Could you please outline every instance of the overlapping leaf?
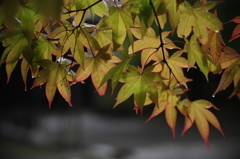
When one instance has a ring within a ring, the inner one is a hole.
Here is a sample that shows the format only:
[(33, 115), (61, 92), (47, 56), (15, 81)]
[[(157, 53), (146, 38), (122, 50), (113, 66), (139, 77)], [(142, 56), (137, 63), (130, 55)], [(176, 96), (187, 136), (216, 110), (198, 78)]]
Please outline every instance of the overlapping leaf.
[[(136, 28), (132, 28), (131, 30), (135, 37), (140, 39), (134, 42), (134, 47), (130, 46), (129, 49), (129, 54), (131, 54), (135, 52), (142, 51), (141, 56), (141, 61), (142, 65), (146, 65), (147, 64), (152, 60), (154, 59), (154, 56), (157, 56), (159, 62), (163, 60), (162, 56), (162, 52), (160, 48), (156, 53), (156, 49), (160, 46), (160, 43), (159, 36), (157, 36), (152, 28), (148, 28), (148, 29), (145, 36), (141, 39), (141, 36), (140, 29)], [(162, 35), (162, 37), (165, 43), (166, 43), (164, 46), (165, 49), (179, 49), (180, 48), (176, 46), (167, 38), (166, 38), (169, 34), (171, 32), (163, 32)], [(167, 51), (165, 50), (164, 54), (165, 53), (167, 56)]]
[[(234, 92), (230, 97), (236, 94), (238, 94), (238, 87), (239, 87), (238, 83), (240, 79), (239, 74), (238, 76), (240, 69), (240, 55), (236, 53), (236, 51), (230, 48), (226, 48), (224, 53), (222, 53), (222, 59), (221, 57), (219, 61), (222, 62), (224, 67), (227, 67), (222, 75), (222, 76), (217, 89), (216, 90), (213, 95), (214, 96), (220, 91), (225, 90), (234, 80), (235, 91), (234, 89), (235, 94)], [(231, 58), (223, 58), (225, 57), (224, 54), (229, 54), (227, 55)]]
[(117, 101), (114, 106), (115, 107), (126, 100), (133, 94), (134, 94), (134, 102), (135, 100), (137, 106), (140, 108), (142, 114), (143, 107), (146, 99), (146, 97), (147, 93), (149, 93), (150, 99), (153, 99), (153, 101), (156, 101), (157, 97), (156, 98), (158, 88), (155, 85), (156, 82), (160, 82), (163, 78), (157, 73), (152, 72), (153, 67), (148, 67), (142, 71), (141, 69), (131, 65), (129, 66), (128, 67), (128, 72), (126, 72), (125, 83), (120, 90), (117, 96)]
[(175, 137), (176, 129), (175, 131), (176, 126), (177, 112), (176, 108), (175, 108), (178, 104), (179, 99), (178, 98), (170, 89), (165, 89), (167, 90), (158, 90), (158, 105), (155, 106), (153, 111), (151, 115), (147, 120), (146, 122), (147, 122), (164, 111), (165, 109), (165, 114), (166, 120), (170, 128), (171, 128), (173, 137)]
[(71, 94), (69, 81), (73, 81), (71, 80), (74, 79), (75, 73), (71, 70), (69, 68), (71, 62), (72, 61), (61, 58), (57, 61), (59, 61), (59, 63), (54, 63), (53, 61), (49, 60), (40, 60), (36, 62), (41, 66), (44, 67), (38, 74), (31, 89), (37, 86), (40, 86), (46, 83), (46, 95), (49, 103), (49, 107), (51, 107), (51, 104), (53, 100), (57, 88), (62, 96), (68, 103), (71, 107), (72, 106), (71, 101)]
[[(5, 30), (5, 32), (3, 34), (5, 37), (3, 41), (2, 40), (3, 46), (7, 47), (4, 51), (1, 57), (1, 62), (0, 60), (1, 64), (6, 57), (6, 69), (8, 77), (8, 82), (9, 80), (11, 75), (21, 55), (23, 49), (27, 47), (28, 46), (28, 42), (22, 30), (19, 26), (16, 26), (13, 31)], [(17, 25), (19, 25), (18, 23)]]
[(103, 78), (99, 87), (99, 88), (103, 85), (112, 77), (111, 85), (112, 87), (112, 94), (117, 84), (118, 83), (122, 73), (126, 71), (126, 68), (130, 60), (131, 59), (127, 59), (123, 61), (116, 66), (110, 69)]
[(190, 42), (186, 39), (185, 38), (186, 43), (184, 47), (184, 49), (188, 54), (188, 61), (189, 67), (190, 67), (194, 66), (195, 62), (196, 62), (203, 73), (208, 80), (208, 65), (207, 61), (206, 56), (203, 55), (205, 54), (202, 50), (200, 46), (200, 44), (196, 37), (196, 36), (193, 35), (190, 40)]
[(109, 18), (111, 19), (112, 23), (112, 31), (113, 49), (114, 51), (118, 49), (122, 44), (125, 39), (127, 32), (127, 34), (129, 38), (131, 43), (133, 43), (133, 37), (130, 28), (130, 26), (133, 26), (133, 22), (131, 14), (132, 13), (128, 11), (129, 6), (124, 6), (124, 5), (120, 7), (122, 8), (115, 7), (111, 7), (109, 11), (110, 16)]
[(170, 24), (171, 24), (172, 30), (174, 33), (174, 31), (177, 26), (179, 22), (180, 16), (179, 17), (180, 13), (178, 7), (181, 2), (182, 1), (176, 0), (163, 0), (158, 9), (158, 13), (161, 14), (163, 14), (167, 12), (168, 14)]
[[(186, 84), (187, 82), (192, 81), (192, 80), (185, 77), (183, 72), (182, 68), (188, 68), (188, 62), (185, 58), (181, 57), (182, 51), (177, 51), (179, 52), (175, 52), (171, 57), (167, 59), (167, 62), (171, 69), (172, 73), (173, 74), (174, 74), (180, 84), (182, 84), (187, 88), (188, 88)], [(166, 65), (165, 68), (167, 68)]]
[(83, 81), (91, 75), (92, 81), (97, 91), (101, 96), (105, 94), (107, 83), (103, 84), (101, 88), (99, 88), (101, 82), (108, 71), (116, 65), (113, 63), (117, 63), (121, 61), (115, 56), (110, 55), (112, 54), (107, 53), (107, 51), (109, 47), (109, 45), (107, 45), (99, 50), (99, 51), (96, 55), (95, 52), (93, 50), (89, 50), (89, 52), (85, 54), (84, 63), (84, 68), (80, 66), (76, 73), (76, 76), (75, 81), (77, 82), (81, 82)]
[(207, 11), (215, 6), (218, 2), (212, 2), (211, 4), (207, 4), (204, 8), (205, 11), (202, 11), (202, 8), (198, 1), (192, 6), (186, 1), (184, 1), (184, 2), (180, 4), (179, 9), (181, 12), (180, 17), (180, 21), (177, 29), (177, 33), (180, 38), (184, 38), (189, 36), (191, 32), (193, 27), (194, 34), (195, 34), (201, 43), (205, 44), (208, 40), (208, 34), (207, 29), (214, 30), (212, 31), (219, 32), (222, 28), (222, 24), (218, 18), (211, 13)]
[(208, 39), (206, 43), (202, 45), (202, 48), (205, 53), (208, 53), (210, 51), (211, 56), (213, 57), (214, 61), (218, 61), (220, 57), (222, 50), (222, 44), (224, 44), (222, 37), (220, 33), (221, 32), (217, 32), (210, 30), (208, 32)]

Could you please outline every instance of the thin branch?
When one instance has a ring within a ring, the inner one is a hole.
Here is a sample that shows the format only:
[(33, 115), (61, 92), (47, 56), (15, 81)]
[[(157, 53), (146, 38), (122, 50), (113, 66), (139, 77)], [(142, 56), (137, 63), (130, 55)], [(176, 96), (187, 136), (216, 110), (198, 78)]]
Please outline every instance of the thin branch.
[(101, 2), (102, 2), (102, 0), (98, 0), (98, 1), (83, 9), (74, 10), (72, 11), (65, 12), (62, 14), (69, 14), (75, 12), (81, 11), (86, 12), (86, 10), (87, 10), (97, 4)]
[(173, 72), (166, 59), (164, 51), (164, 45), (165, 43), (163, 42), (162, 33), (162, 29), (160, 25), (160, 23), (157, 17), (157, 13), (152, 2), (152, 0), (150, 0), (150, 6), (152, 7), (154, 14), (155, 17), (158, 25), (159, 33), (160, 44), (158, 48), (157, 49), (156, 47), (157, 51), (161, 48), (162, 54), (163, 54), (163, 58), (162, 62), (164, 62), (168, 68), (170, 72), (170, 75), (171, 73), (177, 82), (179, 86), (180, 84), (180, 83)]

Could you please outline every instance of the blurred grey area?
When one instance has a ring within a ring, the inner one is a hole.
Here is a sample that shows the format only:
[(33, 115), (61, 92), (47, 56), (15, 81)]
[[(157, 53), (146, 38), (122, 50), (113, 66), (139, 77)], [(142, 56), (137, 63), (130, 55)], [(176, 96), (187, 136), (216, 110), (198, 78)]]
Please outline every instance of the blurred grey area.
[[(116, 159), (120, 158), (125, 159), (203, 159), (227, 159), (225, 158), (234, 159), (239, 157), (240, 135), (240, 121), (238, 104), (231, 103), (231, 105), (224, 105), (232, 111), (217, 113), (217, 116), (226, 135), (225, 139), (214, 127), (210, 126), (210, 135), (209, 137), (210, 149), (207, 148), (194, 125), (182, 138), (180, 136), (183, 126), (183, 118), (180, 114), (177, 123), (177, 137), (173, 140), (171, 131), (165, 120), (164, 113), (154, 118), (148, 123), (144, 123), (150, 113), (147, 110), (146, 115), (140, 117), (126, 112), (120, 108), (95, 111), (95, 105), (91, 108), (75, 103), (74, 107), (69, 109), (68, 104), (61, 104), (65, 106), (59, 110), (60, 103), (56, 103), (51, 110), (44, 110), (36, 104), (31, 105), (32, 108), (19, 104), (20, 109), (14, 106), (9, 109), (1, 104), (0, 137), (0, 156), (4, 159)], [(108, 102), (102, 103), (101, 100), (95, 104), (104, 104)], [(10, 101), (4, 104), (14, 103)], [(125, 105), (119, 105), (124, 109)], [(29, 102), (24, 102), (21, 104), (26, 104)], [(23, 98), (28, 98), (31, 96), (27, 96)], [(132, 107), (130, 104), (126, 107)]]
[[(217, 94), (215, 98), (211, 97), (218, 84), (220, 77), (219, 75), (209, 75), (209, 83), (207, 83), (202, 73), (197, 70), (190, 70), (187, 75), (190, 78), (194, 79), (195, 82), (190, 82), (188, 95), (191, 100), (201, 99), (205, 99), (209, 100), (221, 110), (219, 111), (211, 109), (218, 119), (226, 136), (226, 139), (211, 125), (209, 139), (210, 148), (208, 150), (195, 125), (187, 131), (185, 135), (181, 137), (184, 121), (184, 117), (179, 114), (178, 117), (176, 131), (176, 138), (172, 139), (172, 133), (166, 122), (164, 112), (145, 124), (154, 106), (145, 107), (143, 116), (136, 115), (133, 109), (133, 103), (132, 99), (125, 102), (114, 109), (112, 107), (115, 101), (116, 95), (110, 96), (110, 87), (105, 96), (99, 97), (92, 85), (91, 80), (88, 79), (85, 84), (78, 83), (72, 87), (72, 99), (73, 107), (69, 107), (64, 99), (57, 93), (50, 110), (45, 95), (45, 89), (38, 87), (31, 90), (25, 91), (20, 72), (20, 63), (17, 68), (13, 73), (9, 84), (6, 84), (6, 71), (5, 73), (4, 63), (0, 70), (0, 158), (3, 159), (204, 159), (238, 159), (240, 155), (240, 105), (239, 100), (235, 97), (228, 100), (227, 98), (231, 93), (233, 87)], [(30, 76), (28, 80), (28, 88), (30, 88), (33, 81)], [(234, 16), (225, 18), (228, 20), (235, 17)], [(230, 8), (223, 5), (221, 7)]]

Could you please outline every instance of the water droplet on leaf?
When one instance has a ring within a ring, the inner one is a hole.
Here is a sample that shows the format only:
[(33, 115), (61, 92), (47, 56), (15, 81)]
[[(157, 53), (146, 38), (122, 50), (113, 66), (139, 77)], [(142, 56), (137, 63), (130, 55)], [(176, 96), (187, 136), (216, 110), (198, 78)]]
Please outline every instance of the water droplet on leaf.
[(216, 95), (212, 95), (213, 99), (215, 96)]

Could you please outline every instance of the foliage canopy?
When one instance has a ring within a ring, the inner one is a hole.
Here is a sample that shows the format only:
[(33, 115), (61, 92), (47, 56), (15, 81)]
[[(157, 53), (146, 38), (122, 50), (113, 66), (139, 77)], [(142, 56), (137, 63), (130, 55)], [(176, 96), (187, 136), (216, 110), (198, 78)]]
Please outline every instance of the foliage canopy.
[[(133, 95), (136, 113), (143, 113), (143, 107), (152, 103), (156, 104), (148, 121), (165, 110), (166, 120), (175, 138), (176, 117), (178, 112), (185, 116), (185, 123), (182, 135), (195, 123), (203, 139), (208, 147), (209, 122), (225, 136), (217, 119), (208, 109), (212, 107), (217, 109), (211, 102), (201, 99), (192, 102), (185, 93), (188, 89), (188, 82), (193, 81), (184, 75), (183, 69), (199, 69), (205, 76), (208, 81), (208, 73), (223, 74), (219, 84), (213, 95), (225, 89), (233, 82), (234, 90), (230, 97), (237, 95), (240, 99), (240, 73), (240, 55), (232, 48), (226, 44), (240, 37), (240, 15), (228, 22), (236, 23), (236, 27), (233, 31), (231, 39), (226, 42), (222, 39), (223, 23), (217, 18), (217, 11), (212, 10), (220, 1), (199, 0), (192, 4), (185, 0), (124, 0), (120, 1), (114, 0), (34, 0), (4, 0), (0, 7), (0, 39), (5, 49), (1, 56), (0, 64), (6, 63), (8, 82), (17, 63), (21, 62), (22, 77), (26, 88), (28, 71), (35, 79), (31, 89), (46, 83), (46, 94), (50, 107), (57, 89), (71, 107), (71, 86), (77, 82), (82, 82), (90, 76), (97, 91), (101, 96), (105, 94), (108, 82), (111, 78), (112, 93), (119, 82), (123, 84), (117, 95), (115, 107)], [(94, 18), (96, 14), (101, 19), (96, 25), (85, 23), (88, 13)], [(142, 55), (139, 65), (133, 65), (129, 63), (138, 54)], [(172, 41), (167, 37), (171, 34), (177, 35), (180, 41)], [(163, 31), (167, 23), (170, 23), (171, 30)], [(178, 46), (178, 43), (183, 44), (183, 47)]]

